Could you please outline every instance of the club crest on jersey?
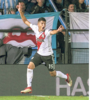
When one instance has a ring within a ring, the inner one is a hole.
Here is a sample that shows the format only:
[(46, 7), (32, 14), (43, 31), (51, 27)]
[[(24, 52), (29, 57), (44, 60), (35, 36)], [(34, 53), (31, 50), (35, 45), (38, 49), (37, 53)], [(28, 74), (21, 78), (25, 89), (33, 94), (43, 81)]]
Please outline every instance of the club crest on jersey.
[(42, 38), (44, 38), (44, 34), (42, 34)]

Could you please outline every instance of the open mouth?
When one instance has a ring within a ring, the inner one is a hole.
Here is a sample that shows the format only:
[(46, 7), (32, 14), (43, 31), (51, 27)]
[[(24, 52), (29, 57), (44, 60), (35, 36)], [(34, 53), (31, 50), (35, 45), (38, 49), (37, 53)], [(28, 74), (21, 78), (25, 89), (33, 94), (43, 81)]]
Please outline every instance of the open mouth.
[(46, 27), (42, 27), (42, 30), (46, 29), (44, 28)]

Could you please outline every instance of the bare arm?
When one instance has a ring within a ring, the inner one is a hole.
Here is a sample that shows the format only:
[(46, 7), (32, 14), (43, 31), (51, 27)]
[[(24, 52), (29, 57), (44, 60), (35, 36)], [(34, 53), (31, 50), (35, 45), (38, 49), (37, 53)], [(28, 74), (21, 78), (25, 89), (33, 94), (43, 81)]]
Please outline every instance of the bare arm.
[(24, 15), (24, 14), (21, 9), (21, 4), (19, 2), (19, 5), (17, 5), (18, 10), (23, 21), (26, 25), (30, 27), (30, 23), (31, 24), (26, 18)]
[(49, 33), (52, 35), (57, 34), (59, 32), (58, 29), (56, 30), (54, 30)]
[(64, 28), (61, 24), (57, 30), (54, 30), (49, 33), (52, 35), (59, 33), (60, 32), (62, 32), (64, 36), (65, 34), (65, 32), (61, 30), (65, 29)]
[(31, 23), (27, 20), (22, 11), (20, 11), (20, 15), (23, 21), (26, 25), (30, 27), (30, 25)]

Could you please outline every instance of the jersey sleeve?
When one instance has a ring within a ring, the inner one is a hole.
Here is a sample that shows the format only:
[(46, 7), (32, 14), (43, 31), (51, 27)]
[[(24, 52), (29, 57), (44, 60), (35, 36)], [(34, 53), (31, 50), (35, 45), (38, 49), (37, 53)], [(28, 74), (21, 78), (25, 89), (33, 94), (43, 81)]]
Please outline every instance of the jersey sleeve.
[(36, 33), (34, 34), (36, 34), (38, 27), (37, 25), (30, 24), (31, 29)]
[(51, 30), (46, 30), (45, 34), (46, 36), (46, 37), (50, 36), (50, 34)]

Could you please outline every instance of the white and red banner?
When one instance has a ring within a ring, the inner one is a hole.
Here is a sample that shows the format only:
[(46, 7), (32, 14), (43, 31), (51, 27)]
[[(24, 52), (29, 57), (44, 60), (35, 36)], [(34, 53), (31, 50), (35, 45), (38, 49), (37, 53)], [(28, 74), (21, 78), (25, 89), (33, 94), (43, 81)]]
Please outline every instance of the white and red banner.
[[(37, 46), (36, 43), (36, 39), (35, 34), (30, 27), (29, 27), (25, 24), (24, 23), (21, 18), (20, 15), (1, 15), (0, 18), (0, 39), (3, 39), (3, 43), (6, 44), (10, 44), (14, 46), (23, 48), (24, 47), (32, 47), (34, 49), (38, 49), (35, 47)], [(52, 12), (50, 13), (35, 14), (29, 15), (25, 15), (25, 16), (29, 22), (31, 22), (33, 24), (37, 25), (38, 21), (39, 18), (44, 17), (46, 20), (46, 29), (56, 29), (57, 27), (58, 17), (60, 13), (58, 12)], [(19, 64), (28, 64), (36, 52), (36, 50), (33, 50), (32, 53), (32, 54), (29, 58), (25, 58), (21, 60)], [(56, 49), (56, 35), (53, 35), (52, 38), (52, 48), (55, 49)], [(12, 31), (14, 32), (10, 31), (10, 32), (6, 30), (18, 30), (18, 32)], [(28, 31), (23, 31), (24, 30), (30, 30)], [(20, 31), (21, 29), (22, 31)]]
[[(5, 36), (3, 42), (5, 44), (10, 44), (17, 47), (35, 47), (36, 45), (36, 40), (34, 32), (33, 33), (32, 29), (23, 23), (23, 22), (20, 16), (16, 15), (4, 15), (0, 16), (0, 30), (5, 30), (18, 28), (19, 30), (19, 28), (22, 29), (29, 29), (32, 31), (28, 32), (0, 32), (0, 38), (4, 38), (2, 37)], [(41, 17), (43, 17), (45, 18), (47, 22), (46, 24), (46, 28), (50, 29), (54, 28), (52, 27), (57, 25), (53, 25), (54, 23), (55, 17), (58, 15), (56, 14), (60, 15), (57, 13), (58, 14), (54, 13), (55, 14), (51, 13), (51, 16), (49, 12), (49, 14), (42, 14), (43, 15), (41, 16), (41, 14), (30, 15), (27, 15), (26, 17), (30, 23), (31, 22), (32, 24), (36, 24), (38, 23), (38, 19)]]

